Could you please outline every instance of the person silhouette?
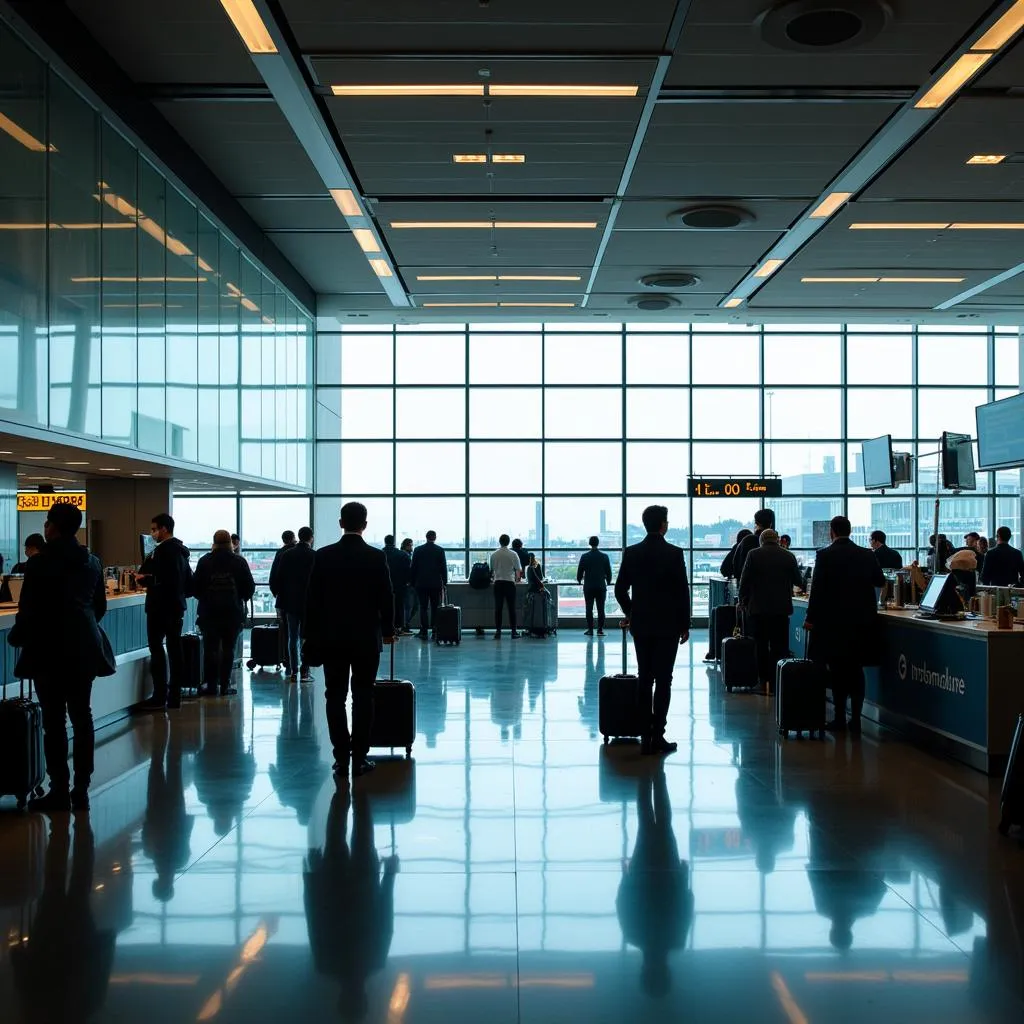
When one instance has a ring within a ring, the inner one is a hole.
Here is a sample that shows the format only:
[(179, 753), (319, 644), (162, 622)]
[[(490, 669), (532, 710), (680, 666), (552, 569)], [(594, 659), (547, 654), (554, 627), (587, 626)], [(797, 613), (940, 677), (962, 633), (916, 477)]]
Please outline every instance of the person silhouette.
[(590, 639), (587, 643), (587, 658), (585, 666), (583, 695), (578, 698), (578, 708), (581, 721), (588, 729), (590, 738), (595, 739), (598, 733), (599, 717), (598, 699), (599, 683), (605, 672), (604, 644)]
[(277, 739), (277, 763), (269, 766), (269, 776), (283, 807), (294, 807), (299, 824), (306, 826), (309, 822), (316, 795), (329, 772), (329, 766), (321, 759), (319, 742), (315, 725), (312, 688), (288, 686), (281, 690), (282, 715), (279, 735)]
[[(28, 931), (28, 940), (10, 950), (15, 986), (21, 998), (25, 1019), (58, 1022), (88, 1020), (104, 1005), (114, 959), (116, 931), (97, 929), (90, 903), (95, 865), (95, 840), (87, 814), (76, 815), (72, 845), (70, 816), (54, 815), (45, 858), (44, 886)], [(69, 852), (73, 860), (68, 882)]]
[(642, 951), (641, 987), (651, 997), (664, 997), (671, 989), (670, 953), (684, 946), (693, 919), (693, 896), (689, 886), (689, 864), (680, 858), (671, 822), (671, 808), (664, 771), (659, 761), (650, 772), (638, 778), (637, 813), (638, 819), (637, 838), (632, 859), (624, 863), (616, 905), (619, 920), (625, 940)]
[(183, 755), (183, 730), (171, 725), (163, 715), (154, 718), (153, 746), (148, 778), (146, 813), (142, 829), (143, 852), (152, 860), (156, 876), (152, 884), (153, 896), (161, 902), (168, 902), (174, 895), (174, 878), (189, 862), (191, 850), (190, 841), (195, 818), (186, 812), (182, 771)]
[(381, 876), (380, 861), (374, 845), (373, 824), (368, 794), (363, 789), (356, 789), (351, 844), (346, 843), (349, 811), (354, 800), (344, 784), (332, 796), (323, 848), (309, 851), (304, 878), (304, 899), (308, 935), (316, 972), (336, 977), (340, 981), (339, 1010), (344, 1020), (362, 1020), (368, 1009), (366, 986), (369, 977), (384, 967), (392, 941), (394, 918), (394, 886), (399, 864), (397, 855), (386, 858)]
[(774, 872), (778, 854), (792, 850), (795, 842), (796, 810), (781, 803), (773, 791), (763, 785), (749, 772), (741, 769), (738, 774), (735, 785), (737, 812), (743, 836), (749, 839), (755, 850), (755, 863), (760, 872), (767, 874)]
[(236, 818), (241, 817), (243, 807), (251, 792), (256, 770), (255, 759), (252, 751), (244, 749), (242, 701), (211, 701), (205, 703), (202, 709), (205, 715), (205, 742), (195, 758), (195, 782), (199, 800), (206, 806), (217, 836), (224, 836), (230, 831)]

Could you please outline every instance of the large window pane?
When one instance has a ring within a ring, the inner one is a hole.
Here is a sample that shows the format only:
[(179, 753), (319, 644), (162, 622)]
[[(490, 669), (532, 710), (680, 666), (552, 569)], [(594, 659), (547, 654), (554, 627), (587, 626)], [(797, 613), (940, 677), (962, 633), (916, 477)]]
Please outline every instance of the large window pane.
[(607, 498), (549, 498), (544, 504), (545, 534), (545, 546), (552, 548), (577, 548), (581, 551), (587, 548), (590, 535), (598, 535), (604, 545), (613, 548), (621, 548), (621, 499), (615, 496)]
[(644, 388), (627, 392), (627, 438), (689, 438), (689, 390), (684, 388)]
[(397, 498), (397, 524), (396, 535), (411, 536), (417, 545), (423, 544), (427, 530), (434, 530), (437, 534), (437, 543), (448, 550), (449, 573), (458, 566), (462, 566), (460, 573), (465, 575), (462, 550), (465, 545), (465, 528), (466, 502), (463, 497), (451, 498)]
[(839, 336), (804, 334), (778, 334), (766, 333), (764, 341), (764, 376), (766, 385), (801, 384), (837, 385), (841, 383), (841, 345)]
[(465, 443), (429, 443), (400, 443), (396, 445), (396, 494), (434, 494), (465, 493)]
[(627, 446), (627, 491), (632, 494), (643, 493), (685, 494), (687, 490), (687, 478), (689, 474), (689, 445), (685, 443), (651, 443), (629, 442)]
[(849, 333), (847, 337), (847, 384), (858, 385), (911, 384), (913, 380), (913, 339), (909, 334), (895, 335)]
[(526, 546), (531, 549), (538, 547), (541, 511), (541, 500), (538, 496), (508, 498), (472, 498), (469, 503), (470, 517), (470, 546), (484, 550), (492, 550), (497, 547), (497, 539), (503, 533), (523, 539)]
[(772, 439), (841, 438), (841, 404), (842, 392), (838, 389), (808, 389), (767, 390), (765, 394), (765, 436)]
[(545, 383), (550, 384), (620, 384), (622, 379), (622, 340), (619, 334), (573, 334), (565, 335), (547, 333), (545, 337)]
[(542, 375), (542, 339), (539, 332), (514, 334), (486, 333), (481, 334), (471, 333), (469, 343), (470, 369), (470, 384), (540, 384)]
[(709, 389), (695, 388), (692, 393), (693, 411), (692, 437), (709, 439), (756, 438), (761, 437), (760, 414), (761, 393), (759, 389)]
[[(318, 360), (322, 374), (332, 373), (332, 377), (323, 383), (340, 383), (348, 385), (370, 384), (389, 385), (394, 382), (392, 336), (390, 332), (385, 334), (344, 333), (340, 339), (332, 335), (327, 336), (327, 354)], [(334, 356), (335, 350), (340, 354), (338, 380), (333, 378)]]
[(220, 496), (195, 496), (175, 495), (173, 499), (172, 514), (175, 520), (175, 534), (188, 547), (193, 550), (194, 561), (211, 548), (214, 531), (221, 529), (237, 533), (237, 503), (234, 495)]
[(276, 547), (280, 542), (281, 532), (289, 529), (297, 533), (300, 528), (311, 525), (309, 499), (303, 495), (265, 497), (243, 496), (241, 500), (241, 525), (240, 536), (243, 547)]
[(470, 483), (469, 490), (473, 493), (496, 493), (509, 494), (538, 493), (542, 487), (542, 446), (540, 442), (527, 443), (475, 442), (470, 445)]
[(465, 434), (465, 389), (409, 388), (398, 388), (396, 392), (397, 438), (463, 438)]
[(918, 343), (918, 385), (986, 385), (988, 378), (987, 356), (988, 342), (986, 335), (932, 335), (921, 332)]
[[(348, 498), (326, 496), (315, 498), (313, 504), (313, 527), (315, 535), (315, 543), (318, 548), (336, 542), (341, 534), (340, 521), (340, 508)], [(357, 499), (368, 508), (368, 524), (363, 536), (366, 542), (374, 546), (382, 546), (384, 536), (396, 532), (393, 528), (393, 498), (366, 498), (360, 497)]]
[(683, 385), (689, 383), (689, 356), (690, 336), (686, 332), (678, 334), (627, 334), (627, 384), (652, 384)]
[(887, 545), (899, 551), (907, 564), (917, 556), (913, 536), (913, 498), (908, 495), (903, 497), (884, 497), (877, 495), (868, 497), (854, 497), (849, 500), (847, 513), (853, 527), (853, 537), (856, 542), (866, 546), (872, 530), (880, 530), (885, 533)]
[(975, 408), (988, 400), (986, 390), (920, 388), (918, 392), (918, 439), (939, 439), (943, 431), (961, 432), (973, 436), (976, 432)]
[(759, 336), (755, 334), (747, 335), (694, 335), (692, 342), (692, 379), (694, 384), (758, 384), (760, 380)]
[(847, 390), (847, 436), (852, 439), (867, 439), (889, 433), (894, 437), (913, 437), (913, 407), (914, 393), (912, 389), (874, 389), (852, 388)]
[(545, 397), (545, 436), (549, 438), (599, 438), (620, 437), (622, 432), (621, 389), (579, 389), (553, 388), (547, 390)]
[(647, 533), (643, 523), (642, 516), (643, 510), (652, 505), (665, 505), (668, 510), (669, 527), (666, 537), (669, 542), (684, 547), (689, 545), (691, 533), (688, 515), (688, 503), (685, 499), (671, 497), (656, 492), (645, 496), (631, 496), (627, 501), (627, 522), (625, 543), (629, 545), (642, 540)]
[(618, 443), (567, 442), (563, 443), (546, 443), (545, 448), (545, 490), (549, 493), (581, 494), (592, 493), (619, 494), (622, 489), (622, 446)]
[(842, 465), (843, 449), (840, 443), (815, 444), (811, 443), (776, 443), (765, 446), (765, 473), (782, 477), (784, 493), (798, 494), (826, 490), (831, 492), (842, 490), (840, 472)]
[(727, 476), (735, 474), (745, 474), (756, 475), (761, 472), (761, 455), (760, 446), (756, 444), (705, 444), (692, 445), (692, 471), (694, 475), (713, 476)]
[(464, 334), (421, 334), (401, 333), (396, 336), (396, 383), (415, 385), (444, 384), (463, 384), (465, 379), (466, 340)]
[(470, 388), (470, 436), (474, 438), (540, 438), (542, 434), (542, 389)]
[(1010, 387), (1015, 389), (1019, 386), (1020, 374), (1020, 342), (1016, 334), (1011, 335), (996, 335), (995, 340), (995, 367), (994, 382), (997, 387)]

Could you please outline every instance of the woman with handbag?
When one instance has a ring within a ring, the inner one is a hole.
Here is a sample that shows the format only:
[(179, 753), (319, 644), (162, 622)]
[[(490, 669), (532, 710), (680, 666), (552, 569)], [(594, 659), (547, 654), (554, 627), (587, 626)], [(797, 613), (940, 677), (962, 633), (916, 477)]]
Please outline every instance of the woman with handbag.
[[(82, 512), (73, 504), (58, 501), (50, 507), (44, 529), (46, 543), (42, 551), (28, 562), (16, 620), (7, 638), (10, 645), (21, 650), (14, 672), (16, 677), (33, 679), (42, 711), (46, 768), (50, 781), (49, 793), (29, 802), (29, 810), (48, 812), (89, 809), (88, 789), (94, 766), (94, 730), (90, 697), (95, 677), (114, 675), (117, 666), (109, 642), (98, 624), (106, 612), (106, 597), (101, 564), (76, 538), (82, 522)], [(67, 719), (69, 715), (74, 731), (74, 788), (68, 765)]]

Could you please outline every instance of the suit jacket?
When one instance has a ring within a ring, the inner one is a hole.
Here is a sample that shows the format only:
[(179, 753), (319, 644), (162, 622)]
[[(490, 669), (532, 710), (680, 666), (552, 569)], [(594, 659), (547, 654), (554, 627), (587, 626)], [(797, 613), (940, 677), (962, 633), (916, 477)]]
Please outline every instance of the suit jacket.
[(881, 569), (894, 570), (899, 570), (903, 568), (903, 562), (902, 557), (898, 552), (883, 544), (882, 546), (874, 550), (873, 553), (878, 564)]
[(396, 594), (403, 592), (410, 582), (412, 569), (412, 556), (413, 555), (394, 545), (383, 548), (385, 554), (391, 578), (393, 588)]
[(270, 591), (276, 600), (275, 607), (281, 608), (280, 599), (280, 586), (279, 575), (281, 560), (285, 553), (297, 546), (297, 542), (283, 545), (275, 554), (269, 576), (268, 583)]
[(146, 613), (173, 618), (182, 616), (186, 608), (186, 599), (191, 592), (192, 575), (189, 563), (190, 552), (177, 537), (171, 537), (157, 545), (153, 553), (147, 557), (141, 568), (141, 574), (147, 576), (145, 605)]
[(321, 664), (323, 658), (353, 650), (382, 650), (382, 637), (394, 637), (394, 614), (393, 591), (384, 552), (371, 547), (358, 534), (346, 534), (337, 542), (317, 550), (308, 587), (302, 634), (308, 649), (307, 663), (315, 665)]
[(746, 558), (739, 588), (739, 601), (750, 615), (782, 615), (789, 616), (793, 614), (792, 595), (793, 587), (802, 588), (802, 576), (795, 556), (777, 544), (769, 544), (751, 551)]
[(577, 573), (577, 582), (583, 584), (585, 590), (605, 590), (608, 584), (612, 583), (611, 563), (607, 554), (597, 549), (592, 549), (582, 555), (579, 562)]
[(859, 547), (847, 538), (841, 538), (817, 553), (806, 619), (812, 628), (810, 638), (814, 658), (828, 662), (845, 662), (856, 665), (877, 664), (878, 625), (876, 588), (884, 585), (884, 577), (872, 551)]
[(415, 548), (412, 558), (411, 569), (411, 582), (415, 588), (425, 590), (437, 590), (447, 586), (448, 578), (446, 555), (444, 549), (432, 541)]
[(305, 611), (306, 593), (315, 558), (315, 552), (310, 544), (300, 542), (280, 555), (278, 566), (277, 584), (278, 588), (277, 607), (283, 612), (300, 615)]
[(981, 579), (983, 584), (998, 586), (1018, 586), (1024, 574), (1024, 555), (1017, 549), (1006, 543), (1001, 543), (989, 549), (985, 556)]
[(26, 678), (55, 673), (74, 673), (91, 677), (112, 675), (116, 667), (109, 643), (98, 626), (106, 611), (107, 604), (102, 570), (98, 559), (72, 537), (49, 541), (40, 553), (28, 561), (17, 616), (8, 637), (10, 645), (23, 649), (14, 672), (17, 677)]
[(732, 571), (731, 575), (739, 581), (742, 577), (742, 573), (745, 561), (750, 552), (759, 548), (760, 543), (759, 534), (756, 532), (750, 536), (745, 538), (737, 544), (732, 553)]
[(624, 552), (615, 586), (615, 597), (630, 622), (630, 631), (635, 637), (679, 637), (690, 629), (690, 593), (682, 549), (668, 543), (660, 533), (649, 533), (643, 542), (628, 547)]

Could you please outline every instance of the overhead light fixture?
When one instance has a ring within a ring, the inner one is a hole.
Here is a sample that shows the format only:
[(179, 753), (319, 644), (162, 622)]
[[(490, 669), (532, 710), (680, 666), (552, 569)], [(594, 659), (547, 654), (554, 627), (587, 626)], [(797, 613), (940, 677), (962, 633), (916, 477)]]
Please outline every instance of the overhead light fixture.
[(992, 53), (969, 52), (960, 56), (955, 62), (914, 105), (918, 109), (938, 109), (963, 88), (992, 57)]
[(801, 283), (877, 283), (879, 278), (874, 276), (870, 277), (846, 276), (823, 276), (819, 277), (801, 277)]
[(810, 218), (815, 219), (823, 219), (829, 217), (838, 209), (850, 199), (852, 192), (832, 192), (809, 214)]
[(736, 308), (742, 304), (743, 299), (738, 297), (734, 297), (728, 299), (722, 304), (724, 308)]
[(1010, 9), (1003, 14), (972, 47), (973, 50), (988, 51), (1000, 50), (1024, 25), (1024, 0), (1017, 0)]
[(497, 281), (518, 282), (577, 282), (582, 281), (580, 275), (492, 275), (417, 275), (416, 280), (432, 282), (493, 282)]
[(354, 238), (364, 253), (379, 253), (381, 250), (373, 231), (366, 228), (355, 228), (352, 232)]
[(950, 226), (948, 222), (854, 222), (849, 225), (849, 230), (945, 230)]
[(246, 309), (252, 312), (258, 312), (260, 307), (250, 298), (243, 296), (240, 300), (240, 304)]
[(1002, 163), (1006, 158), (1006, 154), (974, 154), (966, 162), (967, 165), (996, 165)]
[(758, 267), (753, 276), (761, 279), (769, 277), (781, 267), (785, 261), (784, 259), (773, 258), (766, 260)]
[(117, 467), (98, 467), (98, 471), (103, 472), (119, 472), (121, 468)]
[(499, 229), (596, 229), (597, 221), (553, 221), (549, 222), (541, 221), (494, 221), (494, 228)]
[(493, 154), (490, 161), (495, 164), (525, 164), (526, 158), (524, 154), (514, 154), (507, 153), (503, 154)]
[(69, 461), (65, 463), (68, 466), (86, 466), (90, 464), (89, 462), (85, 461)]
[(498, 280), (497, 275), (417, 275), (416, 280), (428, 282), (493, 282)]
[(809, 276), (800, 278), (802, 283), (885, 283), (892, 284), (899, 283), (903, 284), (912, 283), (961, 283), (965, 281), (963, 277), (914, 276)]
[(206, 261), (200, 257), (197, 257), (197, 264), (200, 269), (207, 273), (214, 273), (214, 268)]
[(250, 53), (259, 54), (273, 54), (279, 52), (252, 0), (219, 0)]
[(363, 212), (359, 203), (354, 193), (351, 189), (331, 188), (329, 191), (340, 211), (347, 217), (355, 217), (362, 216)]
[(152, 475), (148, 473), (138, 472), (133, 472), (131, 475), (134, 477), (149, 477)]
[(453, 154), (452, 159), (455, 164), (483, 164), (487, 163), (488, 158), (486, 154), (475, 153), (473, 154)]
[(204, 283), (209, 279), (205, 277), (183, 276), (143, 276), (139, 277), (129, 276), (73, 276), (70, 280), (74, 283), (182, 283), (190, 284)]
[(483, 96), (485, 85), (437, 84), (345, 84), (331, 86), (331, 91), (334, 96), (363, 97)]
[(368, 262), (378, 277), (383, 278), (389, 278), (393, 276), (393, 272), (387, 260), (383, 259), (370, 259)]
[(6, 222), (0, 224), (0, 230), (98, 230), (135, 229), (136, 225), (130, 222), (76, 222), (72, 223), (40, 222)]
[(498, 302), (431, 302), (429, 303), (423, 303), (423, 308), (498, 308)]
[(949, 230), (1024, 230), (1024, 221), (1020, 222), (954, 222), (949, 225)]
[(503, 308), (574, 308), (577, 304), (573, 302), (499, 302), (499, 306)]
[(488, 88), (490, 96), (524, 97), (599, 97), (603, 98), (624, 97), (636, 97), (640, 87), (636, 84), (622, 85), (542, 84), (499, 85), (492, 84)]
[(25, 456), (27, 461), (52, 461), (56, 458), (53, 456)]
[(53, 144), (47, 145), (37, 139), (28, 132), (5, 115), (0, 112), (0, 129), (29, 150), (35, 152), (58, 152)]
[(435, 230), (460, 229), (596, 229), (597, 221), (525, 221), (521, 222), (511, 221), (482, 220), (480, 221), (391, 221), (390, 226), (394, 229), (431, 229)]
[(577, 282), (581, 281), (581, 275), (498, 275), (499, 281), (542, 282)]

